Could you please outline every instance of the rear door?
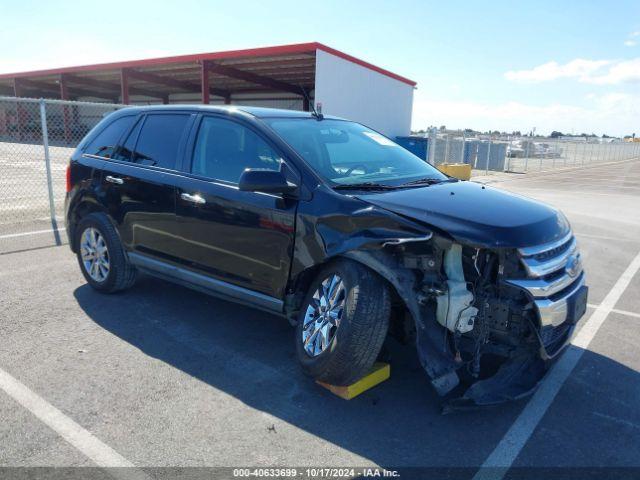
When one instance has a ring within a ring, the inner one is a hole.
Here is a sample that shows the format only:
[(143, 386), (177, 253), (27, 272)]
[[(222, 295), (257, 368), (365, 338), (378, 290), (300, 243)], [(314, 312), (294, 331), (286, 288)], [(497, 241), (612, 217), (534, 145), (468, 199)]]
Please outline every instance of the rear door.
[(127, 250), (162, 259), (175, 259), (176, 248), (175, 199), (176, 171), (182, 161), (188, 130), (196, 115), (177, 112), (156, 112), (138, 117), (136, 124), (110, 161), (104, 161), (102, 187), (105, 202), (111, 216), (116, 222), (121, 239)]
[[(294, 243), (294, 226), (297, 201), (277, 195), (239, 191), (237, 182), (245, 168), (262, 168), (278, 170), (284, 158), (273, 145), (257, 131), (242, 122), (206, 114), (200, 120), (193, 143), (189, 173), (178, 183), (176, 191), (176, 210), (182, 238), (180, 256), (192, 269), (232, 284), (282, 300), (288, 279)], [(292, 181), (299, 182), (298, 173), (286, 166)]]

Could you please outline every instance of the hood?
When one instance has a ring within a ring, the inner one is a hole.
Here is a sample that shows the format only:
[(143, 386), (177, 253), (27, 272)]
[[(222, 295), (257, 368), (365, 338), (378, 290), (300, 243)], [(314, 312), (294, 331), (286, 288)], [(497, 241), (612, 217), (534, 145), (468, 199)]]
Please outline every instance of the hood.
[(444, 231), (461, 243), (485, 247), (504, 247), (519, 248), (547, 243), (559, 239), (568, 233), (570, 228), (565, 216), (557, 210), (544, 204), (525, 197), (472, 182), (460, 182), (442, 183), (424, 187), (362, 194), (356, 196), (361, 200)]

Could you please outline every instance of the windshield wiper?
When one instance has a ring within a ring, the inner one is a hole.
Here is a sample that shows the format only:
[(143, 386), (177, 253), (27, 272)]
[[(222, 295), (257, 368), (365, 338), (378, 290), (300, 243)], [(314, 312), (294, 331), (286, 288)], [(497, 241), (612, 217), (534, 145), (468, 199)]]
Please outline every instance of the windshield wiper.
[(452, 178), (440, 179), (429, 177), (424, 178), (404, 183), (399, 186), (420, 185), (430, 185), (442, 183), (455, 182), (459, 180)]
[(343, 184), (337, 185), (333, 187), (336, 190), (393, 190), (397, 188), (393, 186), (371, 182), (363, 182), (365, 183)]

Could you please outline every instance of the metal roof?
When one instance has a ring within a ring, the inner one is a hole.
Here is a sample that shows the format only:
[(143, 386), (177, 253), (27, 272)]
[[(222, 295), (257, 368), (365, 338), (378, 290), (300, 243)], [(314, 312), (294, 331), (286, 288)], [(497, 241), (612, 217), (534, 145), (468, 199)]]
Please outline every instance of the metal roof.
[(92, 97), (116, 100), (124, 90), (123, 83), (127, 88), (127, 94), (167, 99), (169, 94), (186, 93), (199, 93), (204, 81), (208, 81), (210, 95), (228, 98), (231, 94), (284, 92), (301, 96), (303, 89), (308, 92), (315, 87), (315, 58), (317, 50), (322, 50), (410, 85), (415, 86), (413, 81), (317, 42), (299, 44), (147, 59), (4, 74), (0, 74), (0, 94), (24, 96), (46, 96), (58, 98)]

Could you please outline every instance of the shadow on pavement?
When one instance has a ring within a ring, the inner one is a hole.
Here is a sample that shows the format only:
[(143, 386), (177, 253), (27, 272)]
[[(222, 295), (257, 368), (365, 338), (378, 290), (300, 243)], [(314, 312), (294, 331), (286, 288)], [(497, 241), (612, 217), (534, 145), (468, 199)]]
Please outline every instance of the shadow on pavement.
[[(265, 412), (366, 459), (386, 467), (426, 466), (435, 467), (473, 467), (482, 464), (520, 412), (524, 402), (511, 403), (494, 408), (445, 416), (440, 415), (440, 402), (419, 364), (413, 347), (394, 344), (390, 347), (392, 371), (391, 379), (351, 401), (344, 401), (317, 386), (298, 369), (293, 342), (293, 330), (285, 319), (223, 301), (147, 276), (141, 276), (136, 286), (127, 292), (115, 295), (99, 294), (86, 285), (77, 288), (74, 294), (80, 306), (94, 322), (150, 356), (158, 359), (260, 411)], [(630, 375), (627, 368), (601, 356), (602, 369), (612, 375)], [(327, 457), (326, 464), (335, 464)]]

